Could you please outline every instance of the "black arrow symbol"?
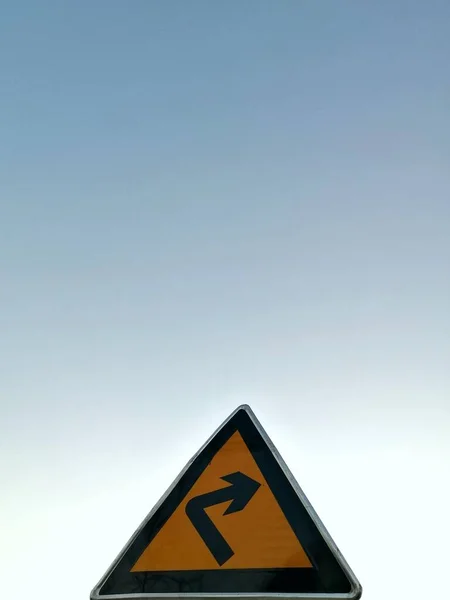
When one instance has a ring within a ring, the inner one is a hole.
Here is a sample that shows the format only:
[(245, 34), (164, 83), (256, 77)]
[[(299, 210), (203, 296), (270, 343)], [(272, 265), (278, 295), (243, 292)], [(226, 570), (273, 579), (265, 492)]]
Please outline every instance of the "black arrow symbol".
[(240, 472), (234, 472), (220, 478), (232, 485), (192, 498), (187, 504), (185, 510), (188, 517), (219, 565), (221, 566), (235, 554), (207, 514), (205, 509), (231, 500), (230, 504), (222, 515), (228, 515), (243, 510), (259, 488), (261, 484)]

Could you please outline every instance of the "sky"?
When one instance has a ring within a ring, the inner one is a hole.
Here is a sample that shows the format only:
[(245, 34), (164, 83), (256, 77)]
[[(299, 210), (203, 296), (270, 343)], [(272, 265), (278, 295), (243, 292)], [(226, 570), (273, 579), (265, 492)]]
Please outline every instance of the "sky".
[(448, 574), (450, 419), (450, 3), (446, 0), (359, 3), (295, 0), (228, 2), (193, 0), (38, 2), (3, 4), (0, 19), (0, 519), (0, 594), (7, 599), (85, 600), (138, 525), (195, 452), (238, 405), (248, 402), (262, 423), (363, 586), (365, 600), (442, 598)]

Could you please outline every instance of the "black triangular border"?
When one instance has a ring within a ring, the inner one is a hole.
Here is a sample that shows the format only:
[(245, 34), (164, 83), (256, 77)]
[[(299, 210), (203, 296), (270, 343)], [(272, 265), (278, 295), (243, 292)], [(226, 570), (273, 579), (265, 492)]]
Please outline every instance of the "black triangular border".
[[(141, 526), (91, 594), (91, 600), (107, 600), (111, 598), (165, 598), (173, 596), (208, 598), (219, 596), (223, 598), (247, 595), (262, 597), (283, 596), (294, 596), (304, 598), (342, 598), (356, 600), (361, 596), (361, 587), (341, 555), (267, 435), (249, 407), (245, 404), (234, 411), (191, 461)], [(186, 572), (136, 573), (129, 571), (153, 538), (185, 497), (213, 457), (236, 431), (240, 433), (276, 498), (288, 521), (313, 565), (313, 569), (269, 569), (223, 570)]]

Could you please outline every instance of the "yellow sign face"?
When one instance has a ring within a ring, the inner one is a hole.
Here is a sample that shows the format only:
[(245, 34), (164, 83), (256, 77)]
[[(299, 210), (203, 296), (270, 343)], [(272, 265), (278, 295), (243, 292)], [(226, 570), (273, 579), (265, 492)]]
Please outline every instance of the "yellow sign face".
[[(268, 484), (239, 432), (235, 432), (216, 454), (178, 507), (149, 544), (132, 568), (132, 572), (153, 571), (182, 571), (189, 570), (287, 568), (297, 567), (310, 568), (311, 564), (305, 552), (286, 519)], [(196, 523), (194, 499), (205, 498), (198, 502), (197, 520), (202, 521), (201, 510), (205, 513), (206, 528), (213, 526), (232, 551), (225, 555), (223, 565), (215, 556), (214, 539), (209, 539), (201, 523)], [(231, 477), (228, 483), (223, 477), (239, 473), (254, 483), (247, 496), (253, 491), (244, 508), (225, 514), (232, 506), (241, 490), (233, 489), (245, 485), (246, 479)]]
[(249, 594), (264, 600), (282, 599), (313, 600), (359, 600), (361, 588), (276, 450), (249, 407), (241, 405), (222, 425), (192, 459), (159, 503), (151, 512), (91, 594), (91, 600), (140, 600), (174, 598), (181, 600), (210, 600), (212, 596), (226, 600)]

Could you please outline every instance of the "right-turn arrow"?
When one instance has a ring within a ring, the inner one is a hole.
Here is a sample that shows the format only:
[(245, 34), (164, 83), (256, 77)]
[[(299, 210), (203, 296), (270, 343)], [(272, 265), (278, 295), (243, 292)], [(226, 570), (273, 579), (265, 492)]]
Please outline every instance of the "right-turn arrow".
[(261, 484), (240, 472), (236, 472), (223, 476), (222, 479), (231, 485), (192, 498), (187, 504), (185, 510), (188, 517), (219, 565), (221, 566), (233, 556), (234, 552), (207, 514), (205, 509), (209, 507), (229, 501), (232, 501), (222, 515), (228, 515), (243, 510), (257, 491)]

